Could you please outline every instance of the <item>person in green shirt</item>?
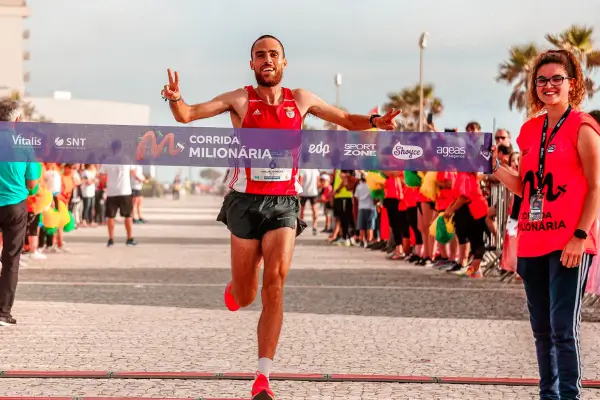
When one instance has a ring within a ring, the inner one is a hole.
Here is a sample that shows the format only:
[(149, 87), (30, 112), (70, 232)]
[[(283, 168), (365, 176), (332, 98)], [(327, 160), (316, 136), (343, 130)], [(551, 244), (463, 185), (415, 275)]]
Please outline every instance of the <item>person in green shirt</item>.
[(358, 181), (353, 170), (336, 170), (334, 177), (334, 216), (336, 219), (336, 228), (330, 240), (334, 243), (345, 246), (351, 246), (354, 242), (352, 237), (350, 231), (354, 226), (353, 201), (353, 193)]
[(34, 194), (37, 187), (40, 171), (35, 162), (33, 148), (16, 144), (14, 139), (18, 136), (15, 130), (15, 123), (19, 122), (20, 108), (19, 103), (10, 99), (2, 99), (0, 103), (0, 147), (4, 160), (0, 160), (0, 226), (3, 244), (1, 259), (2, 266), (0, 276), (0, 326), (11, 326), (16, 324), (16, 320), (12, 317), (11, 313), (15, 298), (21, 254), (24, 246), (28, 216), (26, 200), (30, 194)]

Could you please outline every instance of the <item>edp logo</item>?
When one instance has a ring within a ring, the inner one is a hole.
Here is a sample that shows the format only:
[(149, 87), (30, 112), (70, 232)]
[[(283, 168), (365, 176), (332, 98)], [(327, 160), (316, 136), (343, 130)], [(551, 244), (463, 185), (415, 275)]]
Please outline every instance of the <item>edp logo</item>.
[(318, 144), (311, 144), (309, 147), (308, 152), (311, 154), (319, 154), (323, 156), (324, 156), (329, 153), (330, 153), (330, 149), (329, 145), (325, 144), (322, 141)]
[(403, 145), (399, 142), (393, 147), (392, 154), (396, 159), (403, 160), (408, 160), (420, 158), (423, 154), (423, 148), (417, 146)]

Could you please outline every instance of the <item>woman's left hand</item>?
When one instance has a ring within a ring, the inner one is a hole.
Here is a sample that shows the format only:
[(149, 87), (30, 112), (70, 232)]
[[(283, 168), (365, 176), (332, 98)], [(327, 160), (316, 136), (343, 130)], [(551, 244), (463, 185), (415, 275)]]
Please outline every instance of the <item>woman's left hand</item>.
[(577, 238), (572, 238), (566, 246), (563, 251), (561, 257), (561, 261), (564, 266), (568, 268), (574, 268), (579, 266), (581, 262), (584, 250), (584, 246), (585, 240)]
[(454, 214), (454, 211), (450, 209), (447, 209), (443, 214), (443, 218), (446, 220), (450, 220)]

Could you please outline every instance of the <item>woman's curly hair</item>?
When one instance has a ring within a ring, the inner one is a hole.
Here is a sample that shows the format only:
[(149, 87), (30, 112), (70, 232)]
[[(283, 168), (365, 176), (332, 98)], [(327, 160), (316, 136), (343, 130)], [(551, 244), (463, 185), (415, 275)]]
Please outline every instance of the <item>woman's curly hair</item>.
[(545, 104), (538, 98), (535, 81), (539, 68), (548, 64), (557, 64), (562, 65), (565, 69), (569, 78), (573, 80), (574, 84), (569, 93), (569, 103), (573, 108), (578, 109), (583, 100), (586, 92), (585, 85), (585, 81), (580, 63), (572, 52), (560, 49), (562, 50), (547, 50), (540, 53), (533, 63), (533, 67), (528, 78), (528, 113), (530, 117), (535, 116), (544, 109)]

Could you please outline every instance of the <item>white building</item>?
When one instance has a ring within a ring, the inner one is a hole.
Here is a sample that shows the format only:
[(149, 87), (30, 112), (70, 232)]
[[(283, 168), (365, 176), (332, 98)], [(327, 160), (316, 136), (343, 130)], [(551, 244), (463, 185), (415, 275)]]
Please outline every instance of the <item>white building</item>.
[(150, 115), (150, 107), (146, 105), (96, 100), (72, 99), (69, 92), (54, 92), (52, 97), (25, 97), (24, 100), (32, 103), (35, 107), (38, 113), (56, 123), (106, 124), (117, 125), (149, 125)]
[[(30, 73), (26, 70), (25, 63), (30, 57), (25, 45), (30, 33), (25, 27), (24, 20), (31, 14), (25, 0), (0, 0), (0, 54), (2, 55), (0, 63), (0, 96), (5, 96), (17, 91), (24, 100), (31, 102), (35, 107), (39, 114), (57, 123), (103, 124), (120, 125), (150, 125), (150, 107), (146, 105), (128, 103), (81, 99), (73, 99), (70, 92), (57, 91), (53, 93), (52, 97), (32, 97), (27, 93), (26, 86), (30, 79)], [(156, 177), (156, 166), (144, 167), (146, 175)]]
[(0, 0), (0, 54), (2, 55), (0, 65), (0, 95), (8, 95), (12, 90), (16, 90), (20, 93), (24, 93), (25, 89), (25, 84), (29, 79), (29, 74), (25, 71), (24, 62), (29, 59), (29, 54), (25, 49), (24, 43), (29, 36), (29, 31), (25, 29), (24, 21), (29, 15), (29, 10), (25, 0)]

